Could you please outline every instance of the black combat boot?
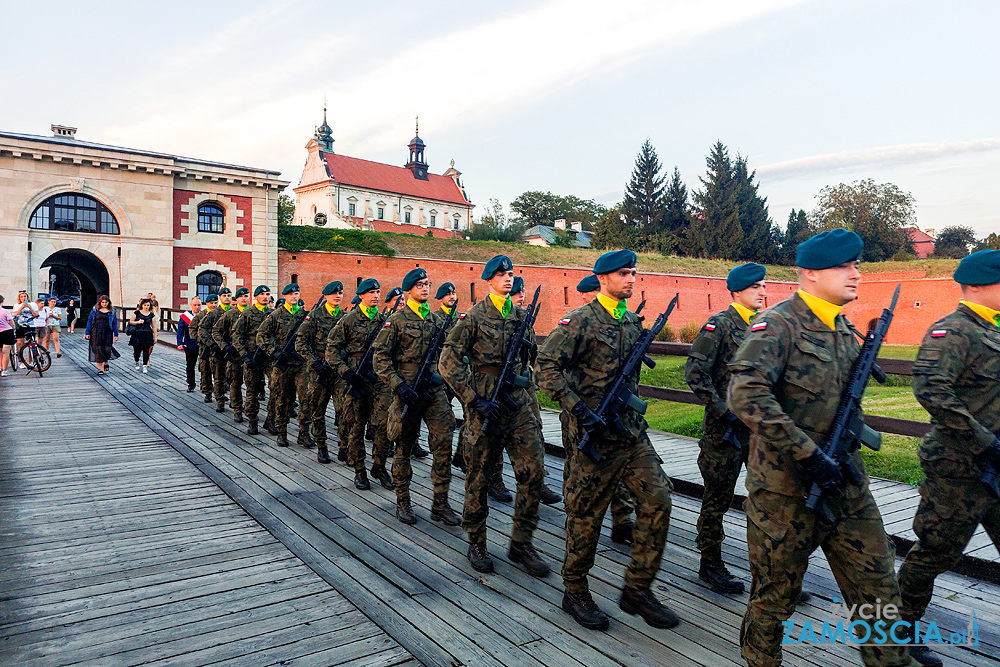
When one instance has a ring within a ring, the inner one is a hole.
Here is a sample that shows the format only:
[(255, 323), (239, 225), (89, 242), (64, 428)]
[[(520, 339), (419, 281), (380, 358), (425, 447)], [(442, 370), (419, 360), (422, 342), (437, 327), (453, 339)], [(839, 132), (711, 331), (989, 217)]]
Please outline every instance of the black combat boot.
[(562, 501), (562, 496), (558, 493), (551, 489), (548, 485), (543, 482), (541, 489), (540, 496), (541, 503), (548, 505), (553, 505)]
[(578, 594), (565, 591), (562, 601), (562, 609), (568, 613), (582, 626), (588, 629), (605, 631), (609, 628), (609, 619), (593, 600), (588, 590)]
[(505, 486), (502, 480), (495, 484), (490, 484), (488, 488), (488, 496), (499, 502), (508, 503), (513, 501), (513, 496)]
[(235, 411), (234, 414), (234, 422), (237, 423), (242, 423), (244, 420), (243, 415), (241, 411)]
[(354, 484), (357, 489), (362, 490), (370, 490), (371, 486), (368, 478), (366, 470), (362, 469), (361, 471), (357, 472), (354, 480)]
[(488, 553), (485, 540), (470, 543), (467, 556), (471, 565), (476, 571), (484, 573), (489, 573), (494, 571), (493, 561)]
[(424, 458), (428, 456), (429, 452), (420, 445), (419, 441), (413, 443), (411, 450), (411, 458)]
[(908, 625), (905, 629), (901, 627), (897, 630), (896, 634), (900, 640), (908, 642), (908, 650), (910, 657), (922, 666), (931, 667), (942, 667), (944, 663), (927, 645), (921, 644), (914, 644), (914, 621), (908, 621)]
[(216, 411), (217, 413), (221, 413), (225, 412), (225, 405), (226, 405), (225, 401), (222, 401), (217, 403), (215, 412)]
[(288, 414), (289, 418), (297, 418), (298, 414), (296, 409), (296, 405), (293, 403), (288, 409)]
[(434, 493), (431, 511), (431, 519), (435, 521), (439, 521), (449, 526), (456, 526), (461, 524), (461, 517), (454, 512), (448, 501), (448, 492)]
[(307, 429), (300, 427), (297, 439), (297, 444), (306, 448), (311, 448), (315, 445)]
[(263, 427), (265, 431), (272, 435), (277, 435), (278, 431), (270, 417), (267, 417), (264, 422)]
[(204, 399), (204, 403), (210, 403), (214, 400), (213, 399), (211, 394), (206, 394)]
[(397, 519), (404, 524), (411, 525), (415, 524), (417, 520), (412, 510), (411, 502), (409, 496), (398, 498), (397, 497), (396, 514)]
[(317, 459), (318, 463), (323, 464), (328, 464), (332, 462), (332, 460), (329, 456), (328, 450), (325, 444), (317, 447)]
[(707, 560), (703, 558), (700, 563), (699, 578), (709, 584), (710, 588), (717, 593), (728, 594), (740, 594), (744, 592), (745, 588), (744, 582), (740, 581), (729, 571), (721, 560)]
[(289, 447), (290, 445), (289, 441), (288, 441), (286, 432), (280, 430), (277, 435), (276, 445), (279, 447)]
[(347, 451), (345, 447), (341, 446), (338, 449), (337, 460), (342, 463), (347, 463), (348, 460), (347, 455)]
[(372, 441), (374, 440), (374, 429), (370, 423), (366, 428), (365, 435), (365, 440)]
[(667, 629), (678, 625), (679, 619), (673, 612), (657, 600), (649, 589), (636, 589), (624, 587), (619, 605), (621, 610), (629, 614), (638, 614), (652, 627)]
[(612, 542), (623, 544), (633, 544), (634, 540), (633, 538), (634, 526), (633, 521), (626, 521), (612, 526), (611, 537)]
[(256, 435), (259, 433), (258, 426), (258, 420), (250, 420), (247, 431), (248, 435)]
[(533, 546), (530, 542), (517, 542), (511, 541), (508, 553), (508, 557), (512, 562), (521, 564), (528, 573), (536, 577), (546, 577), (550, 570), (549, 565), (542, 560)]
[(394, 486), (391, 477), (386, 469), (383, 465), (372, 465), (371, 472), (372, 476), (380, 483), (382, 487), (388, 490), (393, 490)]

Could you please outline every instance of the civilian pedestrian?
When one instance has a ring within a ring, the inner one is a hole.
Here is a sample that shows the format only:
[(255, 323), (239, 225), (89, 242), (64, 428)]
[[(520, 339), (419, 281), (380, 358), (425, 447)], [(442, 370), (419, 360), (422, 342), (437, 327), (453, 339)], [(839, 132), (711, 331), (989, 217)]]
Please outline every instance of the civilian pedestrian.
[(31, 325), (35, 331), (35, 338), (37, 343), (48, 349), (45, 344), (46, 340), (46, 328), (47, 324), (46, 309), (46, 299), (41, 295), (37, 295), (35, 303), (35, 318)]
[(198, 342), (191, 337), (190, 326), (191, 321), (199, 312), (201, 308), (201, 300), (196, 296), (190, 300), (190, 309), (180, 316), (177, 328), (177, 349), (185, 352), (186, 367), (187, 392), (192, 393), (195, 388), (195, 369), (198, 359)]
[(74, 328), (75, 322), (77, 318), (77, 305), (75, 299), (70, 298), (66, 311), (67, 321), (67, 325), (70, 334), (75, 333)]
[[(16, 323), (15, 332), (16, 338), (15, 353), (24, 343), (24, 338), (29, 329), (33, 326), (33, 322), (38, 313), (35, 304), (29, 300), (28, 293), (26, 290), (19, 290), (17, 297), (17, 303), (14, 307), (12, 313)], [(13, 370), (17, 370), (16, 354)]]
[(61, 356), (59, 338), (61, 327), (62, 310), (57, 307), (57, 299), (53, 296), (49, 296), (47, 307), (43, 310), (46, 317), (46, 327), (45, 346), (48, 350), (51, 344), (55, 349), (57, 358)]
[(148, 374), (148, 365), (150, 352), (155, 342), (153, 328), (154, 313), (152, 311), (152, 303), (150, 299), (144, 297), (140, 302), (138, 310), (134, 311), (128, 322), (131, 327), (129, 346), (133, 347), (133, 353), (136, 371), (140, 369), (140, 355), (142, 374)]
[(102, 375), (110, 370), (109, 361), (121, 356), (113, 346), (118, 339), (118, 324), (117, 317), (110, 299), (107, 295), (101, 295), (89, 315), (85, 331), (85, 340), (89, 340), (89, 361), (98, 364), (98, 375)]
[(14, 318), (10, 310), (3, 308), (4, 297), (0, 294), (0, 377), (5, 377), (9, 375), (8, 365), (9, 355), (13, 346), (16, 342), (15, 333), (15, 325)]

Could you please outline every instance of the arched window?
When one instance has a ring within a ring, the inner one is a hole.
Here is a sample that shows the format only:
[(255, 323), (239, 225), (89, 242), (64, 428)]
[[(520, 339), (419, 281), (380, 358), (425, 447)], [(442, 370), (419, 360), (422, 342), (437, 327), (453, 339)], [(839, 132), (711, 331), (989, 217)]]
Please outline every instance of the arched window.
[(210, 293), (217, 293), (223, 284), (223, 279), (221, 274), (216, 271), (204, 271), (198, 275), (196, 280), (197, 288), (197, 297), (204, 303)]
[(32, 214), (29, 223), (29, 228), (62, 231), (97, 233), (117, 235), (120, 233), (118, 224), (114, 216), (104, 204), (88, 196), (77, 194), (61, 194), (50, 197), (41, 203)]
[(198, 211), (198, 232), (223, 233), (224, 229), (224, 211), (219, 205), (211, 203), (207, 203), (199, 206)]

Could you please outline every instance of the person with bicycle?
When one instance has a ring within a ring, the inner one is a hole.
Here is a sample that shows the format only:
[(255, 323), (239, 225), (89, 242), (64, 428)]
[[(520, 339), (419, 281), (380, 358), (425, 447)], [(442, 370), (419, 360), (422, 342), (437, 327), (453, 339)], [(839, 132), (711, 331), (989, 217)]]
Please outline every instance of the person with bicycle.
[[(19, 290), (17, 297), (17, 303), (14, 307), (12, 313), (16, 323), (15, 332), (16, 338), (15, 353), (24, 343), (24, 338), (26, 333), (33, 325), (34, 320), (38, 315), (38, 311), (34, 303), (29, 300), (28, 292), (25, 290)], [(17, 371), (17, 363), (15, 361), (13, 370)]]
[(46, 318), (46, 332), (44, 346), (48, 350), (50, 341), (54, 347), (57, 358), (62, 356), (61, 353), (59, 339), (61, 327), (62, 310), (57, 307), (57, 300), (55, 296), (50, 296), (48, 300), (48, 304), (44, 311)]
[(46, 302), (46, 298), (40, 294), (36, 297), (35, 310), (35, 318), (32, 323), (35, 333), (35, 340), (41, 345), (47, 349), (46, 342), (47, 313)]
[(84, 338), (89, 341), (89, 360), (98, 365), (98, 375), (102, 375), (110, 370), (109, 360), (122, 356), (112, 347), (118, 339), (118, 324), (117, 317), (110, 299), (107, 295), (100, 295), (88, 318)]
[(8, 368), (9, 356), (16, 342), (14, 317), (10, 311), (2, 307), (4, 302), (4, 297), (0, 294), (0, 377), (5, 377), (10, 375)]

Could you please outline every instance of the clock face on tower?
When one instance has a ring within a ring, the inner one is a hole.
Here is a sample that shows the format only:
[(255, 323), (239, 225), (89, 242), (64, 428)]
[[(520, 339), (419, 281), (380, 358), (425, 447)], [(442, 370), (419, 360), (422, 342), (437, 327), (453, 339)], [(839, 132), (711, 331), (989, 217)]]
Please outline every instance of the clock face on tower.
[(417, 174), (418, 178), (421, 178), (426, 177), (426, 170), (421, 168), (417, 168)]

